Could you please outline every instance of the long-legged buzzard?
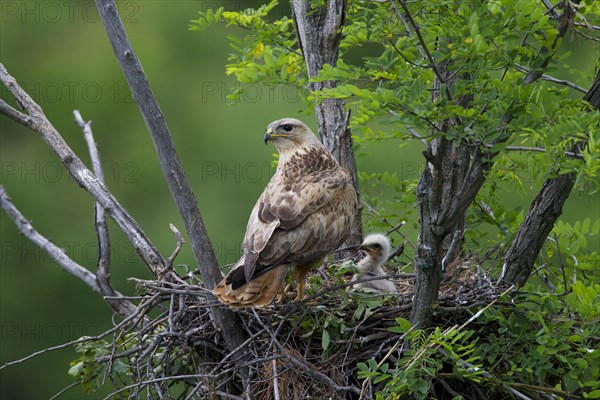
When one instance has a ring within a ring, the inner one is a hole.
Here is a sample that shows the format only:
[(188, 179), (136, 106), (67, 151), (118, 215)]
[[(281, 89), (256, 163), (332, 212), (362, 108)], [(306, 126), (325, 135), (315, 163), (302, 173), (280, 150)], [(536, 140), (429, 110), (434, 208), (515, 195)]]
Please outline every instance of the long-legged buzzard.
[(343, 243), (350, 233), (357, 205), (357, 195), (348, 172), (342, 168), (331, 154), (304, 123), (296, 119), (286, 118), (270, 123), (264, 137), (265, 143), (272, 141), (279, 154), (278, 167), (256, 204), (250, 216), (242, 247), (243, 255), (213, 292), (222, 303), (235, 307), (262, 307), (271, 303), (282, 286), (288, 267), (292, 265), (292, 275), (297, 285), (296, 301), (303, 298), (304, 280), (308, 272), (322, 263), (325, 257)]

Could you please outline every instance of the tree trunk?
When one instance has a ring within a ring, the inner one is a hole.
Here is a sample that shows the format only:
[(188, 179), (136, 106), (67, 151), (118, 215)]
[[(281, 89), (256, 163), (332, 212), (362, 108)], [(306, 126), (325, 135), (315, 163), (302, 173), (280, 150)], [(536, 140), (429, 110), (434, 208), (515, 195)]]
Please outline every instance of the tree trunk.
[[(346, 0), (330, 0), (320, 7), (312, 9), (310, 2), (303, 0), (293, 0), (291, 5), (298, 42), (305, 60), (309, 79), (317, 77), (325, 64), (335, 66), (337, 62), (339, 46), (341, 39), (341, 28), (345, 20)], [(355, 188), (358, 193), (358, 180), (351, 133), (348, 127), (349, 113), (345, 112), (343, 99), (329, 98), (319, 100), (319, 91), (323, 89), (331, 89), (336, 87), (337, 81), (325, 81), (323, 82), (310, 82), (310, 88), (316, 94), (315, 109), (319, 133), (324, 144), (342, 166), (350, 171)], [(360, 211), (357, 212), (352, 233), (343, 247), (355, 246), (360, 244), (362, 239), (362, 233)], [(339, 254), (340, 258), (356, 251), (351, 249), (347, 254)]]
[[(441, 277), (444, 258), (452, 256), (452, 241), (459, 239), (457, 234), (464, 221), (465, 211), (475, 197), (485, 180), (483, 172), (491, 167), (494, 154), (478, 148), (474, 150), (463, 144), (458, 145), (441, 138), (432, 141), (425, 154), (428, 161), (418, 186), (417, 195), (421, 210), (421, 225), (417, 253), (415, 260), (416, 283), (414, 304), (411, 314), (411, 322), (422, 329), (432, 324), (433, 309), (436, 304)], [(569, 184), (569, 179), (559, 177), (563, 186), (558, 186), (548, 194), (540, 192), (537, 196), (556, 198), (555, 206), (547, 209), (549, 218), (557, 218), (560, 213), (552, 214), (550, 210), (562, 209), (565, 197), (559, 205), (561, 196), (558, 189), (569, 192), (572, 188)], [(566, 2), (567, 6), (559, 21), (559, 33), (554, 43), (565, 35), (574, 15), (570, 3)], [(445, 80), (447, 87), (452, 84), (447, 78), (445, 61), (437, 65), (441, 78)], [(521, 242), (534, 241), (532, 230), (524, 230), (519, 238)], [(548, 64), (554, 53), (544, 48), (540, 55), (545, 57), (542, 68)], [(541, 71), (526, 75), (525, 84), (531, 83), (541, 77)], [(499, 129), (504, 129), (513, 117), (508, 112), (500, 123)], [(440, 76), (436, 76), (434, 87), (434, 96), (440, 96), (439, 83)], [(469, 104), (470, 98), (465, 98), (458, 101), (464, 108)], [(410, 20), (406, 4), (401, 2), (402, 6)], [(508, 276), (524, 276), (511, 271)], [(442, 124), (439, 130), (446, 132)], [(465, 174), (465, 165), (469, 166)], [(549, 184), (553, 189), (556, 185)], [(537, 232), (538, 237), (543, 232)], [(454, 123), (447, 121), (443, 123)]]
[[(499, 281), (508, 284), (513, 284), (518, 287), (522, 286), (528, 279), (533, 269), (534, 263), (548, 235), (551, 231), (556, 221), (561, 214), (563, 207), (573, 188), (576, 178), (575, 173), (556, 176), (545, 181), (532, 203), (511, 245), (505, 254), (502, 273)], [(600, 109), (600, 70), (591, 88), (584, 98), (595, 109)], [(577, 153), (584, 144), (576, 142), (573, 151)]]
[[(417, 253), (415, 257), (415, 265), (416, 281), (414, 302), (411, 314), (411, 322), (422, 328), (430, 326), (432, 322), (433, 310), (437, 302), (439, 287), (443, 274), (443, 269), (462, 253), (463, 236), (466, 209), (473, 200), (484, 181), (483, 172), (483, 160), (481, 152), (476, 148), (441, 137), (431, 141), (425, 154), (428, 161), (417, 188), (417, 197), (420, 207), (420, 227)], [(437, 68), (445, 82), (446, 87), (450, 87), (457, 79), (471, 79), (468, 75), (458, 75), (446, 72), (449, 65), (448, 60), (438, 64)], [(439, 123), (434, 135), (448, 131), (452, 126), (459, 125), (460, 121), (449, 120)], [(442, 82), (436, 76), (433, 87), (433, 100), (445, 94), (441, 92)], [(469, 107), (472, 101), (472, 94), (453, 100), (463, 107)]]
[(535, 261), (555, 222), (562, 213), (563, 206), (573, 187), (575, 179), (574, 174), (566, 174), (546, 180), (533, 201), (517, 234), (506, 253), (504, 259), (503, 271), (501, 281), (521, 287), (529, 277)]

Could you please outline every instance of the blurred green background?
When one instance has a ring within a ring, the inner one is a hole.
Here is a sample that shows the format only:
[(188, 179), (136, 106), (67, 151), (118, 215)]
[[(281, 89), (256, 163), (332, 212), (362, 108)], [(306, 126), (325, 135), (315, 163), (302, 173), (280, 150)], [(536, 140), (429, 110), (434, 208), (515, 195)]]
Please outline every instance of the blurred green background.
[[(118, 6), (132, 44), (144, 68), (173, 135), (186, 173), (193, 187), (215, 251), (222, 265), (236, 261), (250, 210), (271, 175), (274, 149), (261, 141), (267, 123), (285, 116), (301, 118), (315, 129), (316, 125), (294, 88), (270, 88), (252, 84), (243, 99), (233, 106), (225, 97), (237, 83), (225, 75), (224, 68), (229, 51), (227, 35), (235, 32), (218, 25), (202, 33), (188, 31), (188, 21), (197, 17), (197, 12), (216, 7), (224, 2), (176, 1), (121, 1)], [(57, 2), (53, 1), (1, 1), (0, 60), (21, 85), (30, 93), (71, 147), (86, 162), (90, 162), (81, 131), (73, 122), (72, 111), (79, 108), (85, 120), (90, 119), (101, 154), (108, 186), (164, 254), (169, 256), (176, 242), (168, 227), (169, 222), (184, 230), (160, 169), (149, 134), (128, 90), (92, 1)], [(61, 271), (42, 251), (19, 235), (13, 222), (0, 212), (0, 315), (1, 331), (0, 364), (87, 335), (95, 335), (111, 326), (111, 312), (102, 300), (77, 279)], [(61, 164), (38, 135), (0, 115), (1, 182), (16, 205), (40, 233), (65, 249), (72, 258), (91, 270), (95, 270), (96, 247), (92, 198), (69, 179)], [(47, 399), (74, 381), (67, 373), (70, 361), (78, 357), (71, 348), (47, 354), (0, 371), (0, 398), (5, 399)], [(358, 159), (359, 170), (369, 172), (396, 171), (400, 179), (417, 179), (422, 161), (417, 144), (401, 148), (400, 140), (364, 146)], [(126, 278), (150, 276), (114, 223), (110, 222), (112, 250), (112, 275), (115, 288), (132, 295), (136, 288)], [(574, 192), (567, 204), (564, 219), (573, 220), (583, 217), (599, 218), (598, 198)], [(506, 193), (513, 203), (526, 206), (535, 192), (534, 186), (528, 195)], [(231, 10), (260, 5), (260, 1), (225, 2)], [(415, 239), (416, 214), (409, 215), (404, 233)], [(176, 261), (193, 266), (193, 257), (187, 245)], [(594, 60), (585, 49), (573, 55), (591, 66)], [(85, 396), (78, 386), (60, 398), (77, 399)], [(6, 88), (2, 87), (2, 98), (15, 105)], [(109, 392), (99, 391), (86, 398), (102, 398)], [(586, 88), (590, 82), (576, 82)]]

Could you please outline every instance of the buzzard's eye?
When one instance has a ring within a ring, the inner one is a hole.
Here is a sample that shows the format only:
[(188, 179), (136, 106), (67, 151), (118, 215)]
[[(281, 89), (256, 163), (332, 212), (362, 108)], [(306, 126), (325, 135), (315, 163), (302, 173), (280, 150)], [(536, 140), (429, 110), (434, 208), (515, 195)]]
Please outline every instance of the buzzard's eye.
[(285, 132), (291, 132), (293, 130), (293, 126), (289, 124), (285, 124), (287, 125), (283, 125), (282, 128)]
[(377, 243), (376, 243), (372, 245), (374, 246), (373, 247), (377, 249), (381, 248), (381, 245)]

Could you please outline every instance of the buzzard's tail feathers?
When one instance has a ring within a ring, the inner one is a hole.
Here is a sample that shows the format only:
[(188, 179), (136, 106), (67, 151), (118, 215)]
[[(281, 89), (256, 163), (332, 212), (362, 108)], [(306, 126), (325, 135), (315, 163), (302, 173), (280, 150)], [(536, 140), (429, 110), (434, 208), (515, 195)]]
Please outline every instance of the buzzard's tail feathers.
[(249, 283), (245, 284), (238, 288), (234, 289), (230, 283), (228, 283), (227, 278), (223, 279), (212, 292), (223, 303), (233, 307), (264, 307), (270, 304), (277, 294), (284, 280), (287, 270), (286, 265), (282, 265), (258, 276), (253, 278)]

